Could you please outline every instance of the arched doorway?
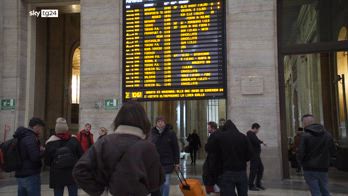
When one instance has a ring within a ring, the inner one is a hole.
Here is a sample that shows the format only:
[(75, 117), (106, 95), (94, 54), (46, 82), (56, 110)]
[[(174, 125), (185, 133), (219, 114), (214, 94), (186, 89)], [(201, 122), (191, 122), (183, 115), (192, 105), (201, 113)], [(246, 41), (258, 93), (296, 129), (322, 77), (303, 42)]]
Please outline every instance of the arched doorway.
[(78, 129), (79, 117), (79, 113), (80, 93), (80, 47), (78, 47), (73, 50), (72, 60), (71, 73), (71, 108), (70, 113), (71, 129), (77, 130)]
[[(34, 115), (45, 120), (47, 131), (43, 134), (43, 138), (47, 139), (52, 133), (53, 135), (57, 117), (63, 117), (67, 119), (70, 129), (75, 130), (74, 125), (78, 116), (72, 119), (72, 116), (77, 116), (72, 113), (72, 103), (78, 103), (79, 99), (72, 101), (72, 75), (79, 75), (80, 53), (79, 43), (80, 37), (80, 14), (77, 12), (72, 12), (67, 8), (72, 8), (72, 4), (67, 6), (59, 7), (59, 19), (47, 18), (38, 18), (36, 21), (36, 25), (35, 74), (35, 92)], [(75, 90), (74, 92), (79, 92)]]

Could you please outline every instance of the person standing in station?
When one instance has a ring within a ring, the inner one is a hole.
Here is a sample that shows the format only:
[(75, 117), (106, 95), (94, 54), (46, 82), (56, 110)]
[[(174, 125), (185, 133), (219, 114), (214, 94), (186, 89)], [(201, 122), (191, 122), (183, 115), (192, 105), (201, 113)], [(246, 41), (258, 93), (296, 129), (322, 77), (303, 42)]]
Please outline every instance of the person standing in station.
[[(264, 185), (263, 187), (261, 181), (263, 176), (264, 168), (261, 158), (261, 145), (262, 143), (265, 147), (267, 145), (257, 137), (258, 132), (259, 134), (260, 125), (257, 123), (253, 123), (250, 130), (247, 133), (247, 135), (255, 153), (253, 158), (250, 161), (249, 185), (249, 190), (254, 191), (265, 190), (265, 189)], [(255, 183), (255, 179), (256, 177), (256, 181)]]
[(78, 141), (75, 136), (70, 133), (69, 128), (65, 119), (61, 117), (56, 119), (55, 134), (50, 137), (46, 142), (45, 161), (45, 165), (50, 166), (49, 187), (54, 189), (54, 196), (63, 196), (64, 192), (64, 187), (66, 186), (68, 190), (70, 196), (78, 196), (78, 188), (73, 178), (72, 173), (73, 168), (79, 158), (82, 156), (83, 152), (81, 147)]
[(207, 194), (213, 193), (215, 192), (219, 192), (219, 190), (215, 190), (215, 188), (218, 183), (218, 177), (220, 173), (219, 168), (217, 168), (218, 162), (219, 162), (218, 157), (213, 151), (209, 151), (210, 147), (214, 142), (215, 137), (218, 132), (218, 130), (217, 123), (211, 121), (207, 123), (207, 128), (209, 135), (209, 137), (205, 146), (205, 150), (207, 154), (206, 159), (203, 165), (203, 172), (202, 176), (203, 182), (205, 186)]
[[(175, 169), (179, 169), (180, 153), (176, 133), (171, 129), (171, 125), (165, 123), (165, 118), (160, 116), (156, 118), (156, 122), (155, 126), (152, 130), (151, 140), (155, 145), (159, 154), (162, 167), (165, 173), (165, 180), (164, 184), (160, 187), (160, 192), (162, 196), (169, 196), (170, 188), (170, 180), (171, 174)], [(153, 196), (159, 193), (152, 193)]]
[(294, 137), (294, 141), (293, 145), (291, 149), (292, 151), (293, 157), (295, 164), (296, 168), (296, 172), (299, 173), (301, 172), (301, 166), (296, 157), (296, 155), (299, 149), (301, 140), (301, 137), (303, 133), (303, 128), (301, 127), (300, 126), (296, 132), (296, 135)]
[(240, 132), (235, 125), (231, 120), (227, 120), (223, 127), (221, 132), (217, 133), (212, 143), (208, 148), (208, 152), (211, 152), (218, 155), (219, 159), (215, 167), (221, 168), (221, 172), (218, 178), (218, 184), (220, 188), (220, 195), (223, 196), (241, 196), (248, 196), (248, 182), (246, 170), (247, 168), (247, 163), (253, 155), (252, 147), (246, 135)]
[(85, 128), (78, 132), (77, 137), (78, 141), (79, 141), (83, 150), (83, 152), (86, 152), (94, 143), (93, 134), (91, 132), (91, 125), (90, 123), (86, 123), (85, 126)]
[(226, 121), (224, 118), (220, 118), (219, 121), (219, 125), (218, 129), (221, 131), (222, 130), (224, 125)]
[(325, 196), (330, 196), (328, 188), (328, 171), (330, 164), (330, 158), (336, 155), (336, 150), (335, 145), (331, 134), (320, 124), (316, 124), (314, 116), (310, 114), (307, 114), (302, 117), (302, 121), (304, 130), (297, 155), (299, 161), (303, 168), (305, 181), (309, 187), (312, 196), (316, 196), (320, 195)]
[(151, 129), (151, 124), (143, 107), (139, 102), (125, 102), (120, 109), (113, 122), (114, 132), (105, 136), (94, 144), (79, 160), (76, 164), (73, 170), (73, 175), (78, 185), (89, 195), (98, 196), (102, 195), (133, 196), (145, 196), (154, 191), (159, 190), (164, 180), (164, 176), (159, 156), (156, 149), (155, 145), (148, 140)]
[(41, 181), (40, 174), (42, 165), (41, 158), (44, 153), (44, 148), (40, 146), (39, 136), (43, 131), (45, 125), (44, 121), (39, 118), (34, 117), (30, 119), (28, 128), (22, 127), (17, 128), (14, 137), (18, 139), (19, 150), (22, 163), (20, 168), (15, 171), (15, 175), (18, 184), (17, 193), (18, 196), (41, 196)]
[(201, 142), (199, 137), (195, 130), (192, 131), (194, 132), (187, 137), (187, 141), (189, 142), (190, 155), (191, 159), (191, 165), (195, 165), (196, 163), (197, 156), (197, 152), (201, 147)]
[(108, 130), (104, 127), (100, 127), (98, 132), (99, 134), (98, 140), (102, 138), (108, 134)]

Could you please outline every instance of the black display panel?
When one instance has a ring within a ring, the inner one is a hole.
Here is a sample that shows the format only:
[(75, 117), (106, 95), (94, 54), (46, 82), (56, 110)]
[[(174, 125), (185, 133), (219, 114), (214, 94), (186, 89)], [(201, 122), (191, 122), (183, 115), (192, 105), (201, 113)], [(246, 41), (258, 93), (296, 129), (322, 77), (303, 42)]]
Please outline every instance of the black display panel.
[(123, 100), (130, 100), (146, 101), (157, 100), (205, 99), (220, 98), (226, 98), (226, 92), (225, 17), (225, 2), (222, 0), (184, 0), (176, 1), (154, 0), (124, 0), (123, 5)]

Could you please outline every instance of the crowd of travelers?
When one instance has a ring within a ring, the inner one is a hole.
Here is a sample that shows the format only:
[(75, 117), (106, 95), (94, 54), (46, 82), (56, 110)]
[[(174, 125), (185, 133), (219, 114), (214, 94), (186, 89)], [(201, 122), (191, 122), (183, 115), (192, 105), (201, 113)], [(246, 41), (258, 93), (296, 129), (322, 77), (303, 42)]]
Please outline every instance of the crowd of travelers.
[[(39, 136), (45, 128), (45, 122), (39, 118), (30, 119), (28, 127), (18, 127), (13, 137), (19, 140), (17, 144), (21, 163), (15, 170), (15, 175), (18, 185), (18, 196), (41, 196), (41, 174), (42, 162), (49, 167), (49, 186), (53, 191), (55, 196), (63, 196), (65, 186), (70, 196), (77, 196), (79, 188), (83, 189), (87, 194), (92, 195), (151, 196), (168, 196), (170, 192), (171, 174), (175, 171), (180, 170), (180, 153), (177, 136), (173, 129), (163, 116), (156, 117), (153, 128), (142, 105), (136, 102), (126, 102), (120, 109), (113, 122), (113, 133), (108, 134), (108, 130), (102, 126), (98, 131), (99, 137), (95, 143), (92, 131), (92, 126), (89, 122), (75, 135), (71, 133), (66, 119), (61, 117), (57, 118), (54, 132), (44, 144), (40, 143)], [(231, 120), (221, 119), (218, 124), (212, 121), (207, 123), (207, 129), (209, 136), (204, 148), (206, 156), (203, 166), (202, 180), (207, 194), (218, 194), (222, 196), (247, 196), (249, 191), (259, 191), (267, 189), (262, 185), (262, 180), (264, 168), (261, 157), (262, 145), (267, 146), (257, 135), (261, 126), (257, 123), (253, 123), (250, 130), (243, 134)], [(327, 187), (328, 181), (328, 172), (330, 156), (335, 153), (333, 139), (323, 126), (315, 123), (315, 117), (309, 114), (302, 117), (303, 127), (300, 139), (298, 137), (292, 153), (296, 156), (299, 171), (302, 167), (304, 176), (312, 195), (330, 195)], [(195, 130), (187, 138), (192, 165), (196, 164), (198, 150), (202, 147), (199, 137)], [(249, 177), (247, 170), (248, 161), (250, 166)]]

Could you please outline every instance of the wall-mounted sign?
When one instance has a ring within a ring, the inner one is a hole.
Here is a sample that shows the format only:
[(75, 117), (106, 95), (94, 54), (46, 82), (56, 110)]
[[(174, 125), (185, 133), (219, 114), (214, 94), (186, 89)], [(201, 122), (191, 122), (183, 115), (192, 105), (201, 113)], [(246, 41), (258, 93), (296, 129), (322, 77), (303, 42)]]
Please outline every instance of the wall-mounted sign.
[(118, 109), (121, 103), (118, 99), (108, 99), (104, 100), (104, 109), (109, 110), (113, 110)]
[(124, 100), (135, 99), (139, 101), (164, 100), (191, 99), (226, 98), (226, 93), (225, 22), (225, 0), (183, 0), (178, 1), (148, 0), (124, 0), (123, 15), (123, 96)]
[(1, 103), (0, 108), (2, 110), (14, 110), (16, 107), (16, 103), (15, 99), (1, 99)]
[(241, 90), (243, 95), (260, 95), (264, 93), (264, 81), (263, 77), (259, 76), (249, 76), (245, 77), (242, 77), (241, 82)]

